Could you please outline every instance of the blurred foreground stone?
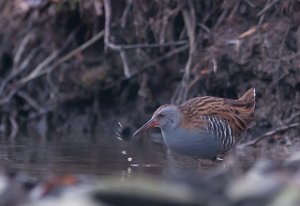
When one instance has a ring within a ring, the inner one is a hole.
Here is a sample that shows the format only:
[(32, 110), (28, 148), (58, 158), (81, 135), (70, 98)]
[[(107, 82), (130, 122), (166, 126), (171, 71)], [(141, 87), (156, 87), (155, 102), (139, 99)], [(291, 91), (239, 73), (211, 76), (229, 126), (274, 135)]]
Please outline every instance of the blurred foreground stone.
[(295, 153), (285, 161), (281, 162), (276, 162), (264, 159), (259, 160), (249, 169), (243, 170), (238, 161), (227, 167), (217, 167), (204, 171), (199, 171), (198, 175), (189, 175), (187, 171), (182, 177), (157, 177), (142, 176), (136, 177), (134, 175), (127, 177), (114, 176), (110, 177), (105, 176), (101, 177), (69, 174), (58, 176), (41, 177), (38, 179), (20, 172), (11, 174), (3, 173), (0, 176), (0, 206), (16, 206), (20, 205), (31, 206), (58, 205), (63, 206), (76, 205), (95, 206), (109, 205), (112, 206), (125, 205), (132, 206), (139, 205), (148, 206), (152, 205), (159, 206), (180, 206), (221, 205), (225, 206), (236, 205), (242, 205), (293, 206), (300, 205), (300, 185), (299, 154)]

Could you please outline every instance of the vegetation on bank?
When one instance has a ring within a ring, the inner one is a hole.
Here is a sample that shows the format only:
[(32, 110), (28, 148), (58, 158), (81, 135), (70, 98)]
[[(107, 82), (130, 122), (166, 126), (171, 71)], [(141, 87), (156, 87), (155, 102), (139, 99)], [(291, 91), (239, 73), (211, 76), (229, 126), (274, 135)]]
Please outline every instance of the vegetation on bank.
[[(74, 112), (91, 113), (92, 124), (89, 119), (83, 124), (97, 126), (96, 118), (101, 120), (101, 111), (114, 110), (116, 105), (122, 105), (121, 111), (127, 112), (126, 108), (136, 108), (137, 114), (126, 114), (132, 119), (141, 120), (140, 113), (150, 113), (159, 104), (170, 101), (178, 103), (192, 96), (210, 95), (231, 98), (239, 96), (250, 87), (255, 87), (257, 92), (257, 125), (249, 137), (269, 136), (287, 141), (299, 136), (300, 107), (299, 36), (299, 18), (300, 4), (296, 1), (188, 1), (175, 0), (155, 1), (79, 0), (43, 0), (39, 1), (23, 0), (1, 1), (0, 6), (1, 11), (0, 54), (1, 59), (0, 72), (1, 77), (0, 92), (1, 134), (16, 136), (20, 128), (29, 123), (42, 126), (45, 134), (48, 128), (66, 124)], [(135, 120), (130, 120), (131, 126), (136, 124)]]

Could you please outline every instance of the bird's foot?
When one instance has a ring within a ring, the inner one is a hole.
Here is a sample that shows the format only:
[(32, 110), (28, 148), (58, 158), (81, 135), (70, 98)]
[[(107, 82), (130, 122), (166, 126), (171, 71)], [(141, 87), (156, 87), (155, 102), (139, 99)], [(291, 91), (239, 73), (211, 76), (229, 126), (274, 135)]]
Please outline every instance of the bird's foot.
[(218, 156), (217, 156), (212, 159), (213, 162), (219, 161), (223, 161), (224, 160), (224, 156), (222, 155)]

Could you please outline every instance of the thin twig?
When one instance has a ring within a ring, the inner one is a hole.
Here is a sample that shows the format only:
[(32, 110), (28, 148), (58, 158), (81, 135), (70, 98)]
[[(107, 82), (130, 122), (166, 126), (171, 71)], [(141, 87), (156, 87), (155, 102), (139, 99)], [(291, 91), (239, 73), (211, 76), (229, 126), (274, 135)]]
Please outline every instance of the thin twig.
[(29, 75), (23, 78), (19, 81), (20, 84), (24, 84), (33, 79), (37, 77), (35, 76), (39, 76), (39, 75), (43, 69), (49, 65), (49, 64), (55, 60), (59, 53), (59, 52), (60, 51), (56, 50), (52, 52), (52, 54), (42, 61)]
[(189, 39), (189, 56), (186, 64), (184, 69), (184, 73), (181, 84), (179, 86), (178, 92), (174, 93), (174, 94), (171, 100), (172, 102), (179, 103), (187, 99), (188, 90), (190, 78), (191, 69), (195, 51), (196, 49), (195, 33), (196, 25), (196, 18), (195, 11), (191, 2), (187, 2), (189, 3), (189, 9), (188, 11), (185, 7), (182, 11), (183, 16), (187, 32)]
[(198, 23), (199, 26), (209, 34), (212, 34), (211, 29), (209, 29), (206, 25), (202, 23)]
[(185, 72), (183, 82), (187, 87), (189, 81), (191, 68), (192, 64), (193, 56), (196, 49), (195, 34), (196, 21), (195, 12), (191, 4), (190, 6), (190, 12), (184, 9), (183, 12), (184, 19), (186, 26), (189, 39), (189, 44), (190, 48), (189, 53), (189, 57), (185, 67)]
[(118, 50), (128, 50), (132, 49), (147, 48), (158, 48), (163, 47), (178, 46), (183, 45), (188, 43), (188, 41), (186, 40), (181, 40), (179, 41), (163, 43), (144, 44), (140, 44), (126, 45), (119, 45), (109, 42), (109, 46), (111, 49)]
[(123, 64), (124, 70), (124, 74), (128, 79), (131, 75), (131, 72), (129, 66), (127, 56), (125, 51), (123, 50), (121, 50), (119, 51), (121, 59)]
[(42, 116), (44, 116), (49, 113), (53, 111), (53, 109), (48, 109), (50, 108), (46, 109), (45, 109), (36, 113), (32, 113), (27, 117), (29, 118), (26, 118), (27, 121), (32, 120), (38, 118)]
[(93, 44), (104, 36), (104, 31), (102, 30), (90, 39), (78, 47), (67, 54), (65, 55), (56, 62), (53, 66), (54, 67), (55, 67), (66, 61), (67, 61), (77, 54), (84, 50)]
[(292, 114), (291, 115), (288, 119), (285, 120), (286, 123), (288, 123), (292, 122), (295, 118), (300, 117), (300, 111), (297, 112)]
[(188, 43), (186, 42), (188, 41), (184, 40), (173, 42), (164, 43), (148, 44), (144, 44), (124, 45), (118, 45), (111, 42), (110, 41), (109, 39), (111, 35), (110, 33), (111, 15), (111, 1), (109, 0), (104, 0), (105, 16), (105, 30), (104, 39), (105, 45), (114, 50), (119, 50), (117, 51), (131, 49), (144, 48), (148, 48), (165, 47), (182, 45)]
[(27, 46), (27, 45), (33, 37), (33, 34), (32, 33), (28, 33), (22, 40), (18, 48), (15, 53), (14, 58), (14, 64), (17, 65), (18, 65), (22, 56), (25, 51), (25, 49)]
[(214, 27), (217, 28), (218, 28), (220, 24), (221, 24), (228, 13), (228, 8), (225, 8), (220, 16), (217, 21), (217, 22)]
[(275, 129), (267, 132), (261, 136), (257, 138), (252, 141), (246, 143), (242, 146), (254, 146), (258, 144), (258, 143), (264, 139), (273, 135), (279, 132), (283, 132), (284, 131), (295, 127), (299, 127), (300, 125), (300, 123), (293, 123), (291, 124), (282, 126)]
[(21, 97), (32, 107), (38, 111), (42, 111), (43, 109), (35, 100), (26, 93), (24, 91), (20, 91), (16, 94)]
[(197, 75), (189, 84), (188, 89), (189, 90), (200, 80), (202, 76), (201, 75)]
[(278, 2), (280, 1), (278, 0), (274, 0), (273, 2), (269, 3), (267, 3), (263, 9), (257, 14), (257, 18), (258, 17), (262, 15), (272, 7)]
[[(75, 31), (70, 34), (65, 42), (62, 47), (58, 50), (53, 51), (52, 54), (45, 59), (38, 65), (36, 67), (29, 75), (25, 77), (18, 81), (17, 85), (21, 87), (27, 83), (28, 82), (48, 72), (51, 70), (51, 63), (53, 63), (52, 66), (53, 67), (59, 64), (58, 60), (54, 62), (54, 61), (65, 49), (71, 42), (74, 38), (74, 37), (78, 30), (76, 29)], [(49, 70), (46, 68), (50, 68)]]
[(70, 59), (81, 51), (87, 48), (102, 37), (103, 37), (105, 31), (101, 31), (96, 35), (92, 38), (67, 54), (59, 59), (52, 64), (54, 65), (49, 66), (45, 63), (51, 64), (50, 63), (54, 61), (55, 57), (57, 57), (59, 53), (58, 51), (55, 51), (41, 63), (27, 76), (21, 79), (15, 84), (13, 88), (6, 96), (6, 97), (0, 100), (0, 104), (2, 104), (8, 102), (13, 95), (28, 82), (54, 70), (54, 69), (58, 68), (57, 66)]
[(19, 130), (19, 126), (16, 120), (16, 111), (14, 112), (9, 116), (9, 120), (11, 124), (11, 129), (12, 129), (10, 133), (10, 139), (13, 140), (17, 135)]
[(39, 50), (41, 48), (35, 48), (33, 49), (32, 49), (28, 56), (25, 58), (19, 67), (19, 69), (13, 69), (12, 72), (6, 78), (2, 80), (0, 87), (0, 95), (4, 95), (2, 94), (4, 90), (8, 83), (23, 72), (28, 66)]
[(104, 39), (105, 45), (114, 50), (120, 51), (119, 52), (122, 60), (124, 73), (125, 77), (129, 78), (131, 74), (126, 56), (126, 55), (123, 49), (119, 48), (121, 47), (114, 44), (113, 44), (109, 41), (110, 33), (111, 14), (111, 1), (109, 0), (104, 0), (105, 16), (105, 30)]
[(145, 48), (149, 48), (167, 46), (173, 46), (185, 44), (188, 42), (184, 41), (181, 41), (161, 44), (145, 44), (125, 45), (118, 45), (111, 42), (110, 41), (111, 32), (110, 34), (111, 16), (111, 1), (109, 0), (104, 0), (105, 18), (105, 24), (104, 41), (106, 46), (113, 50), (115, 50), (119, 52), (122, 60), (124, 73), (125, 77), (129, 78), (131, 75), (130, 66), (129, 66), (125, 51), (123, 50), (130, 49)]
[(124, 11), (122, 15), (121, 22), (121, 28), (125, 28), (126, 27), (126, 23), (127, 17), (132, 6), (133, 0), (128, 0), (127, 2), (126, 9), (125, 7)]
[(171, 57), (172, 56), (176, 54), (180, 53), (188, 49), (189, 47), (188, 45), (184, 45), (182, 46), (172, 50), (164, 55), (160, 57), (158, 57), (158, 58), (147, 63), (140, 68), (139, 73), (144, 72), (142, 71), (148, 68), (153, 66), (159, 62)]
[[(175, 49), (174, 49), (162, 56), (157, 58), (157, 59), (151, 61), (142, 66), (141, 67), (139, 70), (131, 74), (130, 78), (132, 78), (146, 71), (153, 66), (154, 66), (161, 61), (162, 61), (184, 51), (188, 49), (189, 47), (188, 45), (184, 45), (184, 46), (179, 47)], [(128, 78), (124, 77), (125, 78), (120, 78), (120, 79), (109, 84), (99, 89), (103, 90), (106, 90), (115, 86), (126, 80), (128, 80)]]
[(255, 3), (254, 5), (251, 1), (247, 0), (242, 0), (250, 6), (250, 7), (255, 8), (256, 8)]
[(104, 41), (105, 45), (113, 49), (120, 49), (113, 46), (115, 45), (111, 45), (109, 40), (110, 34), (110, 29), (111, 13), (111, 4), (110, 0), (104, 0), (103, 3), (104, 3), (105, 17), (105, 26)]
[(235, 4), (231, 12), (232, 13), (230, 13), (228, 18), (231, 20), (235, 17), (234, 16), (239, 8), (240, 8), (240, 2), (239, 2), (235, 3)]

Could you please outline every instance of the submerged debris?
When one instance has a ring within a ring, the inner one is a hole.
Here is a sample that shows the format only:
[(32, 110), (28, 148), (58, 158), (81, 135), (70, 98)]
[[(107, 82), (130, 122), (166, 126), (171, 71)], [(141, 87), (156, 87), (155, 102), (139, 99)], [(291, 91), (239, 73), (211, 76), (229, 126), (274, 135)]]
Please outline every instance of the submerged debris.
[(229, 166), (200, 171), (196, 174), (190, 175), (184, 173), (175, 175), (170, 173), (168, 178), (160, 179), (164, 177), (151, 177), (138, 174), (132, 171), (130, 176), (123, 177), (117, 176), (96, 177), (89, 176), (68, 174), (60, 176), (41, 176), (37, 179), (20, 172), (13, 175), (6, 175), (2, 173), (0, 177), (0, 205), (6, 205), (15, 206), (24, 205), (28, 206), (49, 205), (118, 205), (174, 205), (178, 206), (189, 205), (212, 205), (242, 205), (255, 205), (259, 206), (268, 205), (272, 206), (283, 205), (298, 205), (300, 202), (299, 196), (300, 192), (300, 168), (291, 167), (287, 167), (285, 162), (272, 162), (269, 160), (261, 159), (248, 170), (242, 173), (237, 171), (241, 169), (238, 161)]

